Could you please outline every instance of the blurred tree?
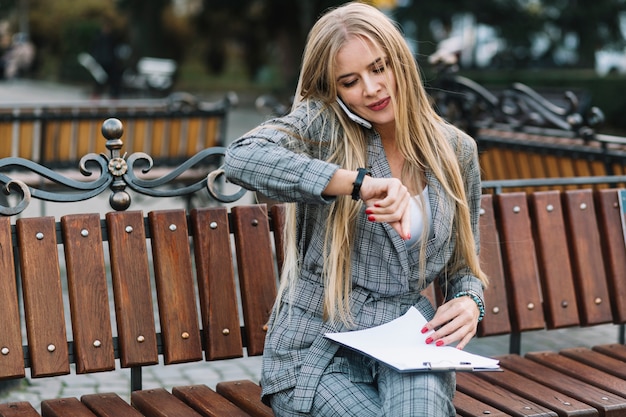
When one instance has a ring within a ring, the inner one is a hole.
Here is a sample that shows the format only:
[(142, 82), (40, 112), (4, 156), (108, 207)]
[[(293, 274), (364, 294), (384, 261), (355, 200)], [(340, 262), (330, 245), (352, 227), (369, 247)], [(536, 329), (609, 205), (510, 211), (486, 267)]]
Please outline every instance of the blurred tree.
[[(437, 2), (419, 2), (415, 0), (406, 0), (394, 11), (399, 20), (412, 20), (417, 23), (421, 54), (430, 55), (436, 49), (436, 41), (430, 31), (430, 23), (436, 19), (449, 25), (454, 15), (469, 13), (475, 17), (477, 23), (481, 23), (491, 26), (506, 43), (506, 56), (502, 57), (509, 65), (521, 67), (530, 65), (532, 60), (552, 61), (556, 50), (573, 41), (578, 58), (576, 66), (593, 69), (595, 61), (595, 51), (602, 46), (625, 42), (620, 27), (620, 18), (624, 18), (626, 0), (596, 0), (592, 2), (579, 0), (485, 0), (478, 2), (471, 0), (441, 0)], [(533, 57), (531, 52), (539, 37), (546, 45), (541, 56)]]
[(255, 81), (261, 70), (268, 65), (277, 67), (288, 91), (292, 92), (295, 87), (299, 63), (307, 33), (319, 14), (328, 7), (343, 3), (343, 1), (317, 0), (298, 2), (291, 0), (203, 0), (203, 8), (201, 14), (197, 16), (196, 23), (199, 33), (206, 39), (206, 59), (207, 67), (211, 72), (218, 73), (224, 70), (227, 59), (229, 43), (235, 41), (242, 50), (242, 56), (249, 78)]

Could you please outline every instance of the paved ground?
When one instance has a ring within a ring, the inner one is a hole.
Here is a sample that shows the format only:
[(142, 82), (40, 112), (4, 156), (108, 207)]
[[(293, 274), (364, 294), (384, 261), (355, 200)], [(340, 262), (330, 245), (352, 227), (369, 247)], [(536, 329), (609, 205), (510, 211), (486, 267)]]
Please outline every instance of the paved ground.
[[(0, 402), (29, 401), (39, 410), (41, 398), (64, 397), (68, 396), (79, 397), (84, 393), (103, 392), (115, 392), (129, 401), (129, 391), (130, 372), (126, 369), (114, 373), (110, 372), (99, 374), (65, 376), (52, 379), (24, 379), (17, 385), (0, 392)], [(253, 357), (213, 362), (207, 362), (168, 366), (157, 365), (145, 368), (143, 380), (145, 388), (162, 387), (169, 389), (173, 386), (191, 384), (205, 384), (212, 388), (221, 380), (248, 379), (259, 380), (261, 362), (259, 357)], [(579, 346), (591, 346), (596, 344), (616, 342), (618, 337), (618, 326), (603, 325), (585, 329), (564, 329), (547, 332), (543, 331), (530, 332), (523, 337), (522, 351), (537, 350), (555, 350), (562, 347)], [(54, 84), (18, 81), (8, 84), (0, 84), (0, 104), (20, 102), (49, 102), (82, 99), (87, 98), (87, 92), (79, 88), (58, 86)], [(228, 133), (230, 138), (235, 138), (260, 122), (263, 118), (251, 105), (244, 105), (235, 109), (229, 117)], [(471, 352), (488, 356), (503, 354), (508, 351), (508, 337), (503, 336), (472, 340), (467, 350)], [(150, 201), (144, 201), (142, 208), (146, 211), (152, 207)], [(47, 207), (46, 210), (55, 215), (55, 207)], [(181, 204), (173, 200), (172, 205)]]

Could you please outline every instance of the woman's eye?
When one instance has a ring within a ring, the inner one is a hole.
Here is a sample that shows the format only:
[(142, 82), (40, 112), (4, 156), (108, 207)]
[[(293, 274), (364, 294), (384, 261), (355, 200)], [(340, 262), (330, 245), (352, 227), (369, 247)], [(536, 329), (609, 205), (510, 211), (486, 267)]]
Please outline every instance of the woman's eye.
[(348, 81), (343, 83), (343, 86), (347, 88), (352, 86), (356, 84), (356, 80), (351, 80), (353, 81)]
[(381, 73), (385, 71), (385, 67), (383, 66), (379, 66), (381, 67), (377, 67), (373, 69), (373, 72), (377, 73)]

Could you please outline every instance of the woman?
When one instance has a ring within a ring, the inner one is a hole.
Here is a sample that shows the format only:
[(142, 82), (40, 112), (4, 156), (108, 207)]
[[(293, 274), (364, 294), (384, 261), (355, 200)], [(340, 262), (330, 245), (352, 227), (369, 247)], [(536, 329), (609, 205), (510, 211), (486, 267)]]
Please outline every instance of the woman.
[[(470, 341), (484, 312), (482, 297), (486, 279), (478, 264), (478, 216), (481, 186), (475, 141), (441, 119), (430, 106), (414, 59), (397, 26), (374, 7), (355, 2), (331, 10), (320, 18), (309, 33), (291, 114), (264, 123), (233, 143), (226, 152), (225, 171), (230, 181), (288, 204), (285, 260), (277, 300), (270, 318), (262, 370), (263, 399), (269, 402), (277, 416), (454, 416), (455, 377), (453, 372), (400, 373), (324, 338), (326, 332), (356, 330), (384, 324), (415, 306), (429, 321), (422, 332), (437, 329), (427, 342), (440, 346), (455, 343), (460, 350)], [(421, 291), (437, 279), (446, 300), (436, 311)], [(347, 112), (353, 112), (364, 120), (356, 124)], [(337, 98), (348, 107), (344, 111)]]

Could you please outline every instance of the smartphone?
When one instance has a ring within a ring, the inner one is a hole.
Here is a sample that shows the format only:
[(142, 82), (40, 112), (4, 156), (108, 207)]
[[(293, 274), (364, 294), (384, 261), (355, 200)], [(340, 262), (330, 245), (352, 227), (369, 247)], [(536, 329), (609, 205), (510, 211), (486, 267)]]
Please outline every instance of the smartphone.
[(338, 102), (340, 106), (350, 119), (360, 125), (368, 129), (369, 129), (373, 128), (370, 122), (355, 114), (348, 109), (348, 108), (338, 96), (337, 98), (337, 102)]

